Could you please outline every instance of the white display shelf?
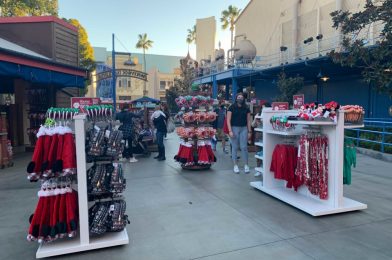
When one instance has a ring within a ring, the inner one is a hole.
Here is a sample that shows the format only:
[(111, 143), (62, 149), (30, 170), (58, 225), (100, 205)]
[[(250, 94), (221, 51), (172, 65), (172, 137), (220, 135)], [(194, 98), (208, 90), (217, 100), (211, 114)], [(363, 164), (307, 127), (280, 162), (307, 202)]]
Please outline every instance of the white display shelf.
[(258, 132), (263, 132), (263, 128), (255, 128), (254, 130)]
[(36, 258), (42, 258), (61, 255), (91, 250), (108, 247), (123, 245), (130, 243), (126, 229), (122, 230), (124, 231), (118, 232), (106, 233), (101, 236), (90, 238), (89, 244), (81, 244), (79, 237), (71, 239), (65, 239), (56, 241), (51, 243), (47, 243), (41, 244), (36, 254)]
[(321, 126), (336, 125), (336, 123), (332, 121), (313, 121), (297, 120), (288, 120), (288, 123), (292, 124), (301, 125), (317, 125)]
[(86, 123), (86, 115), (78, 115), (74, 117), (75, 123), (75, 137), (77, 166), (77, 179), (79, 223), (78, 237), (70, 239), (62, 239), (49, 243), (40, 244), (36, 254), (36, 258), (41, 258), (67, 254), (103, 248), (128, 244), (129, 240), (126, 229), (120, 232), (106, 233), (98, 237), (90, 237), (89, 231), (88, 214), (88, 209), (87, 178), (87, 168), (92, 166), (86, 163), (85, 142), (85, 135), (86, 131), (85, 127)]
[[(285, 114), (284, 115), (288, 116), (296, 111), (274, 111), (271, 109), (263, 109), (263, 125), (269, 127), (269, 129), (264, 128), (263, 135), (263, 163), (264, 167), (263, 182), (251, 182), (250, 185), (255, 188), (268, 194), (313, 216), (319, 216), (345, 212), (366, 209), (367, 205), (348, 198), (344, 197), (343, 174), (343, 164), (344, 122), (344, 112), (339, 112), (336, 125), (334, 122), (310, 121), (290, 121), (288, 122), (297, 124), (296, 129), (290, 132), (277, 131), (270, 128), (270, 120), (272, 116)], [(328, 137), (329, 144), (328, 167), (328, 195), (327, 199), (323, 200), (316, 196), (311, 194), (305, 185), (301, 186), (297, 192), (292, 189), (286, 188), (286, 181), (274, 179), (274, 173), (269, 170), (268, 166), (271, 165), (273, 149), (279, 144), (285, 143), (287, 136), (297, 136), (307, 132), (306, 127), (308, 125), (319, 126), (320, 132), (324, 135)]]
[(261, 142), (255, 142), (255, 145), (261, 147), (263, 147), (263, 143)]
[(286, 132), (282, 131), (272, 130), (264, 130), (265, 133), (278, 135), (287, 136), (297, 136), (302, 134), (301, 132), (293, 131)]
[(252, 182), (249, 184), (253, 187), (270, 195), (309, 214), (313, 216), (319, 216), (333, 214), (366, 209), (368, 205), (344, 197), (343, 200), (342, 206), (338, 207), (330, 206), (310, 197), (294, 191), (293, 189), (288, 189), (284, 187), (276, 188), (267, 188), (263, 186), (260, 182)]
[(364, 126), (364, 124), (358, 125), (360, 124), (345, 124), (344, 127), (344, 129), (350, 129), (363, 128)]
[(264, 160), (264, 157), (263, 157), (256, 155), (255, 154), (255, 158), (260, 160)]
[(257, 172), (264, 173), (264, 171), (263, 167), (255, 167), (255, 171)]

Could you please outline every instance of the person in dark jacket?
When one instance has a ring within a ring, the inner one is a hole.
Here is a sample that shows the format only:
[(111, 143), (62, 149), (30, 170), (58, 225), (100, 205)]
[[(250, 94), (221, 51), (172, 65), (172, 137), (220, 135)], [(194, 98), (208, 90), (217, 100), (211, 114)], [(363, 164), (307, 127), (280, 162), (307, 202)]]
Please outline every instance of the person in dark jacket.
[[(164, 114), (165, 114), (166, 118), (165, 117), (166, 125), (167, 126), (169, 118), (170, 118), (170, 112), (167, 104), (165, 103), (161, 103), (161, 109)], [(167, 131), (164, 137), (165, 140), (169, 139), (167, 137)]]
[(124, 149), (123, 156), (124, 158), (128, 159), (132, 163), (139, 161), (134, 157), (133, 152), (133, 144), (132, 146), (133, 141), (132, 134), (133, 122), (133, 118), (140, 118), (140, 116), (129, 111), (129, 105), (125, 104), (121, 112), (117, 113), (116, 116), (116, 120), (119, 120), (122, 124), (119, 128), (120, 132), (121, 130), (123, 134), (123, 139), (125, 140), (126, 144), (126, 148)]
[(154, 112), (151, 117), (152, 120), (156, 130), (156, 137), (158, 148), (158, 155), (153, 159), (158, 159), (158, 161), (162, 161), (166, 160), (165, 155), (165, 149), (164, 142), (163, 142), (165, 134), (167, 133), (166, 116), (161, 109), (161, 105), (157, 105)]

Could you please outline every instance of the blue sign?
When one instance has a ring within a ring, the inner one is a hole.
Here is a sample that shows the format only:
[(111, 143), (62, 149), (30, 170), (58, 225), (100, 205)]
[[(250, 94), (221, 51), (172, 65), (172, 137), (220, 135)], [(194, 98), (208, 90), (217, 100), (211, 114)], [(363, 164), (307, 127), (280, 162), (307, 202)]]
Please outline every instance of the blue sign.
[[(97, 87), (96, 91), (97, 97), (104, 98), (111, 98), (113, 97), (112, 80), (111, 78), (109, 78), (105, 79), (97, 80)], [(111, 68), (108, 66), (104, 64), (97, 64), (96, 69), (96, 73), (98, 74), (104, 72), (111, 71)]]

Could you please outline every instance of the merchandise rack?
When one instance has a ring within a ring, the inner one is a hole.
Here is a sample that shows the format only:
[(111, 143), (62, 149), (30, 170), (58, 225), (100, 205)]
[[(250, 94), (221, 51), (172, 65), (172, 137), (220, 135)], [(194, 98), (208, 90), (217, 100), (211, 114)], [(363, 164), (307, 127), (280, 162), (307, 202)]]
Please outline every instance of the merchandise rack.
[[(339, 111), (337, 123), (330, 122), (304, 121), (291, 121), (289, 122), (296, 125), (296, 129), (292, 131), (286, 132), (279, 131), (272, 129), (270, 122), (270, 118), (275, 115), (289, 115), (297, 112), (292, 110), (275, 111), (271, 109), (265, 109), (263, 112), (263, 149), (264, 160), (263, 169), (263, 181), (250, 182), (251, 186), (301, 210), (313, 216), (319, 216), (339, 213), (366, 209), (367, 205), (357, 201), (344, 197), (343, 190), (343, 164), (344, 156), (343, 152), (344, 134), (345, 125), (344, 124), (344, 111)], [(299, 188), (297, 192), (292, 189), (286, 188), (286, 181), (275, 179), (269, 167), (271, 163), (273, 151), (276, 145), (281, 143), (286, 139), (298, 136), (305, 132), (304, 127), (318, 127), (324, 135), (328, 136), (329, 143), (328, 166), (328, 199), (324, 200), (319, 199), (318, 196), (312, 195), (304, 185)], [(360, 125), (355, 126), (360, 128)]]
[(87, 116), (83, 114), (74, 116), (75, 124), (75, 134), (77, 165), (77, 181), (79, 220), (79, 225), (78, 236), (74, 238), (59, 240), (49, 243), (42, 243), (39, 247), (36, 254), (36, 258), (41, 258), (61, 255), (97, 249), (128, 244), (129, 240), (126, 228), (120, 232), (110, 232), (97, 237), (90, 237), (89, 228), (87, 182), (87, 169), (85, 147), (86, 120)]

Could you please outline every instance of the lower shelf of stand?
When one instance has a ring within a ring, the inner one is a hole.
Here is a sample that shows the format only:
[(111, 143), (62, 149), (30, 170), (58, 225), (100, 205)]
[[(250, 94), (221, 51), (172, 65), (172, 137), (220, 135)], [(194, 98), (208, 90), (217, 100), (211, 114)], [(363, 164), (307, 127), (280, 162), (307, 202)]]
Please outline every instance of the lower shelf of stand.
[(257, 172), (264, 173), (263, 167), (255, 167), (255, 171)]
[(363, 128), (364, 126), (364, 124), (345, 124), (344, 127), (344, 129), (350, 129)]
[(302, 135), (302, 133), (294, 131), (286, 131), (288, 132), (282, 131), (273, 130), (269, 129), (271, 130), (265, 130), (263, 131), (269, 134), (272, 134), (286, 136), (295, 136)]
[(320, 216), (333, 214), (353, 211), (365, 209), (367, 208), (367, 205), (357, 201), (347, 198), (343, 197), (343, 205), (340, 207), (334, 207), (321, 202), (296, 192), (293, 190), (285, 188), (267, 188), (263, 186), (262, 182), (257, 181), (255, 182), (250, 182), (250, 186), (268, 194), (278, 199), (299, 209), (313, 216)]
[(36, 258), (42, 258), (61, 255), (79, 252), (97, 249), (128, 244), (129, 240), (128, 235), (126, 229), (122, 230), (124, 231), (118, 232), (107, 233), (101, 236), (97, 237), (90, 237), (90, 244), (81, 244), (79, 237), (72, 239), (68, 239), (60, 240), (50, 243), (41, 244), (36, 253)]
[(261, 147), (263, 147), (263, 143), (261, 142), (255, 142), (255, 145)]
[(209, 169), (211, 168), (211, 164), (207, 164), (203, 165), (188, 165), (190, 166), (181, 165), (182, 168), (186, 170), (202, 170)]
[(265, 159), (261, 156), (257, 155), (255, 155), (255, 158), (260, 160), (264, 160)]

